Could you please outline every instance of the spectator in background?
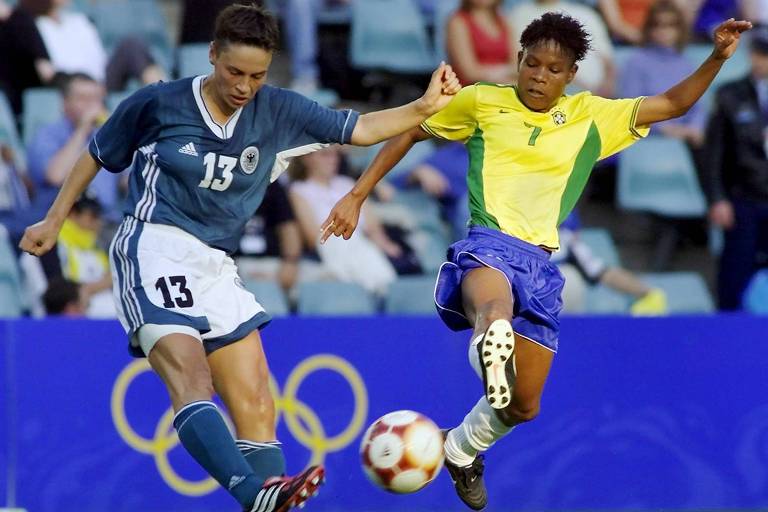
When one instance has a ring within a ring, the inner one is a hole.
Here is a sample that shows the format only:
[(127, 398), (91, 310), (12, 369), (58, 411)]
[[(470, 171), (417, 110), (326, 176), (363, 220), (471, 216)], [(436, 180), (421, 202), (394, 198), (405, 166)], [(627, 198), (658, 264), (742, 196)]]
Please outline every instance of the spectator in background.
[(337, 239), (319, 245), (320, 225), (335, 203), (349, 191), (355, 182), (351, 178), (338, 175), (340, 156), (339, 147), (332, 146), (298, 158), (296, 177), (300, 179), (291, 184), (289, 194), (307, 247), (317, 251), (323, 264), (336, 279), (357, 283), (370, 292), (383, 296), (390, 283), (394, 281), (397, 275), (396, 265), (409, 256), (402, 246), (390, 239), (384, 228), (370, 208), (364, 208), (356, 234), (348, 241)]
[(462, 0), (460, 7), (448, 20), (446, 30), (447, 55), (462, 83), (466, 85), (480, 81), (503, 83), (512, 83), (516, 75), (516, 46), (508, 23), (501, 10), (502, 0)]
[[(673, 0), (659, 0), (651, 8), (642, 30), (643, 47), (636, 50), (629, 56), (619, 75), (619, 96), (624, 97), (635, 97), (653, 95), (655, 91), (668, 89), (692, 73), (696, 67), (683, 53), (687, 40), (688, 31), (684, 15)], [(703, 104), (700, 100), (684, 116), (654, 125), (652, 129), (665, 136), (682, 140), (695, 148), (700, 147), (703, 142), (706, 114)]]
[(579, 21), (591, 36), (591, 44), (592, 50), (578, 66), (579, 70), (571, 87), (590, 90), (597, 96), (614, 97), (615, 81), (615, 70), (613, 60), (613, 45), (606, 26), (599, 14), (593, 9), (584, 5), (564, 0), (536, 0), (517, 5), (510, 13), (509, 18), (515, 38), (519, 38), (525, 28), (535, 19), (550, 11), (564, 12)]
[(165, 75), (161, 68), (155, 64), (147, 46), (141, 39), (134, 37), (123, 39), (118, 45), (109, 61), (96, 27), (83, 13), (67, 10), (71, 0), (36, 0), (45, 6), (43, 14), (37, 17), (36, 23), (56, 73), (72, 74), (79, 73), (88, 75), (107, 86), (108, 90), (121, 90), (125, 88), (129, 80), (133, 78), (144, 84), (153, 83), (163, 79)]
[(714, 30), (718, 25), (722, 19), (726, 19), (738, 16), (740, 8), (740, 0), (687, 0), (681, 4), (681, 8), (685, 9), (687, 19), (691, 25), (693, 34), (696, 39), (710, 41), (712, 40)]
[(2, 49), (2, 58), (0, 58), (0, 88), (6, 95), (15, 114), (20, 115), (22, 108), (22, 94), (24, 90), (34, 87), (39, 87), (50, 84), (54, 77), (55, 72), (45, 45), (35, 24), (35, 17), (44, 12), (39, 0), (20, 0), (7, 19), (0, 20), (0, 49)]
[(299, 267), (303, 247), (301, 231), (284, 187), (278, 180), (268, 186), (263, 200), (254, 217), (247, 222), (236, 255), (238, 268), (242, 277), (265, 280), (277, 281), (285, 291), (289, 292), (299, 279)]
[[(36, 186), (35, 209), (45, 211), (52, 202), (68, 174), (97, 129), (108, 118), (104, 103), (105, 91), (102, 85), (87, 75), (75, 74), (67, 79), (62, 85), (63, 105), (63, 117), (57, 121), (41, 127), (34, 135), (27, 149), (28, 173)], [(112, 220), (119, 220), (118, 195), (119, 175), (112, 173), (98, 173), (88, 189), (99, 201), (105, 209), (107, 219)]]
[(42, 298), (46, 314), (54, 316), (77, 317), (81, 317), (85, 316), (87, 308), (87, 300), (83, 295), (81, 285), (62, 277), (58, 277), (50, 281)]
[(30, 220), (27, 215), (30, 206), (29, 191), (31, 185), (26, 177), (17, 169), (12, 149), (0, 138), (0, 223), (6, 228), (15, 244), (21, 239), (25, 226)]
[(718, 286), (719, 307), (724, 310), (740, 310), (742, 295), (749, 281), (759, 266), (758, 255), (768, 253), (768, 27), (761, 27), (752, 33), (750, 74), (742, 79), (722, 86), (716, 93), (716, 106), (707, 127), (703, 187), (710, 204), (709, 216), (712, 223), (724, 229), (724, 245), (719, 263)]
[(107, 252), (97, 244), (103, 226), (101, 206), (97, 200), (84, 195), (74, 204), (70, 213), (63, 223), (58, 239), (57, 250), (63, 277), (80, 285), (82, 296), (88, 301), (87, 316), (93, 318), (117, 318), (111, 291), (112, 283)]
[[(570, 265), (577, 271), (581, 278), (590, 285), (600, 284), (619, 292), (633, 297), (633, 302), (630, 307), (630, 312), (636, 316), (658, 316), (667, 314), (667, 301), (665, 293), (661, 290), (652, 288), (647, 285), (634, 274), (620, 267), (610, 267), (598, 256), (594, 254), (589, 246), (580, 239), (579, 234), (581, 227), (580, 219), (574, 210), (563, 222), (558, 229), (560, 241), (560, 249), (552, 255), (551, 261), (559, 266)], [(569, 297), (569, 288), (577, 284), (569, 275), (566, 279), (564, 296)], [(565, 311), (583, 312), (583, 304), (572, 304), (570, 309), (567, 299)]]

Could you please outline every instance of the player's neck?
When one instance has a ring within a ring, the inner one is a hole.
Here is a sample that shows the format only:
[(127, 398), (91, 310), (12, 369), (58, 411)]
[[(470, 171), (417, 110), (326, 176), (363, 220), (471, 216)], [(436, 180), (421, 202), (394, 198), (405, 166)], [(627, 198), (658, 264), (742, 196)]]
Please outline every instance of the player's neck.
[(213, 86), (213, 84), (207, 76), (203, 81), (202, 92), (202, 97), (205, 104), (214, 120), (215, 121), (220, 124), (226, 124), (227, 122), (236, 110), (230, 106), (222, 99)]

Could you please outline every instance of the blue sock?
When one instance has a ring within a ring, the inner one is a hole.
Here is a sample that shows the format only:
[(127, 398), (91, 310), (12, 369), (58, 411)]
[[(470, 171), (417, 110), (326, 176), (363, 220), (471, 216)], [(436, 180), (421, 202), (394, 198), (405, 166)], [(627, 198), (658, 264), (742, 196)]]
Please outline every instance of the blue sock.
[(246, 459), (258, 479), (262, 481), (274, 476), (284, 476), (286, 467), (285, 459), (280, 441), (264, 442), (256, 442), (245, 440), (237, 440), (236, 443), (241, 452)]
[(239, 450), (224, 420), (215, 404), (209, 401), (197, 401), (182, 407), (175, 415), (173, 424), (184, 447), (201, 466), (245, 508), (252, 506), (256, 496), (261, 489), (263, 481), (257, 478), (250, 466)]

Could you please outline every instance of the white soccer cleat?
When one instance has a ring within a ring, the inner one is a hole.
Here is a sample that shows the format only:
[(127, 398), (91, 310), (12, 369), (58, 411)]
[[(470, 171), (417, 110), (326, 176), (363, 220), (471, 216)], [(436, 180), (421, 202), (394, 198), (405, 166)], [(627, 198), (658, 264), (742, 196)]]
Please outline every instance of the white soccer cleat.
[(515, 343), (514, 333), (510, 322), (506, 320), (495, 320), (488, 328), (483, 338), (477, 346), (482, 370), (486, 397), (492, 408), (497, 409), (503, 409), (511, 403), (512, 393), (515, 384), (516, 372), (514, 357)]

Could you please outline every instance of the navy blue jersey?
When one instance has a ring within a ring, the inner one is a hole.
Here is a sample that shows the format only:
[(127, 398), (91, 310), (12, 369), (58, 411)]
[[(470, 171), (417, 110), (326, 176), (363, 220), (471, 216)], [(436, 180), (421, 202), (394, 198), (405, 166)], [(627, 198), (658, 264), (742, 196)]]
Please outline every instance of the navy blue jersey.
[(203, 76), (147, 86), (123, 101), (92, 139), (89, 148), (91, 154), (107, 171), (118, 172), (130, 167), (131, 173), (125, 213), (142, 221), (175, 226), (193, 235), (210, 246), (232, 253), (237, 247), (243, 227), (260, 205), (268, 184), (287, 168), (291, 158), (311, 152), (333, 143), (349, 143), (359, 114), (351, 110), (339, 111), (326, 108), (294, 92), (264, 85), (251, 102), (236, 111), (225, 125), (216, 124), (202, 100)]

